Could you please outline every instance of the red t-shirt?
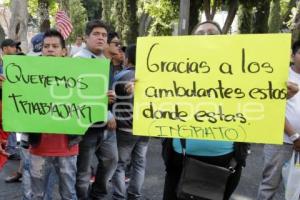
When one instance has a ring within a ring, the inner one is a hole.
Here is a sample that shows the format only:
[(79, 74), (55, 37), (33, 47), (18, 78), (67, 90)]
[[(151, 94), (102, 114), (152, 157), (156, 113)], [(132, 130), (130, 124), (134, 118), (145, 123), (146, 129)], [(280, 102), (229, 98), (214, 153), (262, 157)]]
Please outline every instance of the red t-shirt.
[(68, 142), (68, 138), (66, 135), (56, 134), (41, 134), (41, 139), (39, 144), (35, 147), (30, 147), (30, 152), (35, 155), (42, 156), (70, 156), (77, 155), (78, 153), (78, 144), (74, 145), (70, 148), (69, 149)]

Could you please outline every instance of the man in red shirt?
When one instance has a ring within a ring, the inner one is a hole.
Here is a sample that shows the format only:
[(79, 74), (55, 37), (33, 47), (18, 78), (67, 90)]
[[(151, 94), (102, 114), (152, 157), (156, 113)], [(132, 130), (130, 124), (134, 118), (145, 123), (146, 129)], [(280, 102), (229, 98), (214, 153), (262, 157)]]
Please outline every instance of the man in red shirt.
[[(60, 195), (63, 200), (77, 200), (75, 188), (76, 174), (77, 169), (76, 166), (78, 151), (78, 143), (79, 141), (77, 136), (73, 136), (58, 134), (30, 134), (29, 138), (30, 148), (30, 171), (33, 200), (42, 200), (46, 195), (47, 190), (46, 189), (49, 176), (52, 167), (54, 167), (59, 179), (59, 191)], [(53, 29), (45, 32), (43, 41), (42, 52), (42, 56), (49, 56), (62, 57), (67, 54), (65, 42), (61, 34), (57, 31)]]

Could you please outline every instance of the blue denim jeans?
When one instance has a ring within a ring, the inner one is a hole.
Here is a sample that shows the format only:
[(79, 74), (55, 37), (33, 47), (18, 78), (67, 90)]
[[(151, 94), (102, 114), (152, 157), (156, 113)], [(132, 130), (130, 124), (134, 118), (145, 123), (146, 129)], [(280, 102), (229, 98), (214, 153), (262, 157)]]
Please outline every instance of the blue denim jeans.
[[(117, 139), (119, 158), (117, 169), (114, 175), (112, 180), (113, 188), (113, 200), (123, 200), (127, 199), (132, 200), (136, 200), (140, 199), (142, 195), (141, 191), (144, 180), (146, 163), (146, 155), (148, 147), (149, 141), (149, 137), (135, 136), (130, 133), (123, 132), (118, 130), (117, 135)], [(128, 161), (131, 161), (132, 169), (128, 188), (126, 193), (125, 176), (125, 172)], [(128, 193), (127, 198), (125, 197)]]
[[(29, 150), (24, 148), (21, 148), (21, 162), (23, 162), (22, 181), (22, 191), (23, 195), (22, 199), (25, 200), (31, 200), (32, 198), (31, 182), (30, 173), (30, 157)], [(52, 200), (53, 198), (53, 189), (55, 184), (57, 184), (58, 180), (57, 181), (58, 178), (54, 168), (53, 166), (50, 171), (49, 180), (47, 186), (46, 193), (44, 199), (45, 200)]]
[(31, 200), (32, 198), (31, 184), (30, 177), (30, 163), (29, 154), (30, 156), (28, 149), (22, 148), (21, 147), (20, 154), (21, 158), (21, 162), (23, 162), (22, 177), (22, 186), (23, 200)]
[(16, 133), (12, 133), (14, 132), (10, 133), (7, 140), (6, 150), (9, 154), (13, 155), (11, 154), (16, 154), (17, 152), (17, 148), (16, 150), (17, 144), (17, 142)]
[[(77, 163), (77, 172), (76, 189), (77, 195), (79, 200), (96, 199), (103, 199), (108, 193), (108, 184), (116, 168), (118, 159), (116, 137), (115, 131), (110, 131), (106, 129), (93, 127), (88, 129), (79, 145), (79, 153)], [(89, 194), (88, 195), (91, 175), (91, 167), (94, 154), (96, 154), (99, 163), (98, 163), (95, 181), (92, 186)]]
[(58, 176), (59, 182), (59, 192), (62, 200), (77, 200), (75, 188), (76, 174), (76, 166), (77, 156), (55, 157), (47, 157), (37, 156), (30, 153), (30, 174), (31, 180), (32, 200), (42, 200), (46, 197), (49, 192), (52, 194), (55, 192), (47, 190), (49, 183), (52, 169), (54, 168)]

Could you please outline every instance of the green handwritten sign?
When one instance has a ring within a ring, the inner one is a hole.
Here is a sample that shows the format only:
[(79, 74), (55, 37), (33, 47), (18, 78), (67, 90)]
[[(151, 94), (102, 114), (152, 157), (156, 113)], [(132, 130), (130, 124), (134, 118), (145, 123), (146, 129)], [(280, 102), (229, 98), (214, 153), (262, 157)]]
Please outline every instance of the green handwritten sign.
[(51, 57), (13, 56), (4, 56), (3, 60), (4, 65), (3, 74), (6, 78), (3, 84), (3, 126), (5, 131), (24, 132), (56, 133), (59, 134), (84, 134), (88, 127), (95, 122), (107, 120), (107, 105), (108, 101), (106, 93), (108, 89), (109, 60), (73, 58)]

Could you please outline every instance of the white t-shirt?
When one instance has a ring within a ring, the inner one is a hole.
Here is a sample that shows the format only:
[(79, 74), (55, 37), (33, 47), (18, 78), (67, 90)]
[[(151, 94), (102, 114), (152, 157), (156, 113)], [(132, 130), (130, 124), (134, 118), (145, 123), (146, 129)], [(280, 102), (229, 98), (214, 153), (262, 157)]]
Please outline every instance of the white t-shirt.
[(72, 45), (70, 51), (70, 56), (73, 56), (81, 50), (81, 49), (85, 48), (85, 44), (83, 42), (82, 45), (78, 47), (77, 45)]
[[(287, 100), (286, 109), (286, 118), (294, 129), (295, 129), (296, 132), (300, 133), (300, 93), (299, 91), (296, 95), (291, 98)], [(289, 71), (289, 81), (296, 83), (299, 85), (300, 85), (300, 74), (297, 73), (290, 68)], [(284, 142), (286, 143), (293, 144), (293, 143), (289, 138), (287, 134), (284, 134)]]

